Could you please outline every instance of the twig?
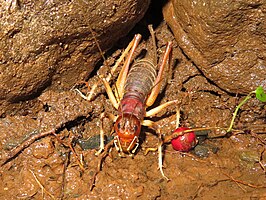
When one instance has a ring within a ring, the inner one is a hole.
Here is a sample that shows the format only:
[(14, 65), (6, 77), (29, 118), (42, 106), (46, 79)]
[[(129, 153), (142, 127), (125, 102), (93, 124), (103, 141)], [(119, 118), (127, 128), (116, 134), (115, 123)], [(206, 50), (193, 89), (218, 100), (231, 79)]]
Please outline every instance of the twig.
[(73, 137), (70, 131), (70, 134), (68, 142), (65, 142), (59, 138), (57, 134), (53, 133), (53, 134), (60, 143), (61, 144), (65, 146), (66, 147), (70, 148), (70, 149), (77, 161), (79, 166), (83, 172), (84, 171), (85, 171), (83, 160), (83, 156), (84, 155), (80, 154), (80, 159), (79, 157), (72, 145), (72, 142), (74, 138), (74, 135)]
[(260, 156), (259, 163), (262, 169), (266, 176), (266, 170), (264, 164), (262, 163), (263, 157), (263, 155), (265, 151), (265, 145), (263, 149), (260, 153)]
[[(198, 131), (210, 130), (214, 129), (212, 130), (217, 130), (222, 129), (222, 130), (225, 128), (217, 127), (203, 127), (201, 128), (192, 128), (188, 130), (184, 130), (179, 132), (180, 131), (176, 132), (172, 133), (174, 134), (169, 135), (164, 138), (163, 143), (167, 143), (171, 142), (171, 140), (178, 137), (179, 136), (181, 136), (185, 134), (186, 133)], [(223, 136), (225, 136), (224, 134)], [(220, 135), (219, 137), (221, 137)]]
[[(83, 156), (81, 153), (81, 159), (79, 159), (79, 157), (76, 152), (72, 146), (72, 144), (71, 144), (73, 140), (73, 136), (72, 138), (70, 134), (70, 138), (68, 142), (68, 146), (72, 152), (78, 163), (78, 164), (82, 171), (85, 171), (84, 164), (83, 165), (83, 161), (82, 158), (83, 160)], [(70, 133), (71, 135), (71, 132)]]
[(257, 139), (264, 145), (266, 145), (266, 141), (259, 137), (258, 134), (257, 134), (252, 131), (251, 132), (251, 136), (255, 137)]
[(199, 194), (202, 189), (203, 184), (201, 183), (198, 187), (195, 192), (195, 194), (192, 198), (192, 200), (196, 199), (197, 198)]
[(59, 124), (55, 126), (56, 127), (51, 129), (51, 130), (45, 132), (37, 133), (32, 135), (20, 144), (11, 150), (6, 157), (7, 158), (4, 158), (0, 165), (0, 167), (1, 167), (7, 163), (11, 160), (18, 154), (23, 150), (29, 146), (35, 141), (41, 138), (55, 133), (58, 129), (62, 127), (65, 123), (59, 123)]

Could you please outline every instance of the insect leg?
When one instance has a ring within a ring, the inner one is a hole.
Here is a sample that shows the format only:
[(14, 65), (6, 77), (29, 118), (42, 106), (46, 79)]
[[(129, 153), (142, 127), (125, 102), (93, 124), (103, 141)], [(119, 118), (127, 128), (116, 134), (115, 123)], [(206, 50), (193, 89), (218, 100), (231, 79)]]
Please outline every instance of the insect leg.
[(149, 27), (148, 28), (150, 32), (152, 41), (152, 54), (154, 55), (151, 55), (153, 63), (157, 63), (157, 49), (155, 35), (155, 30), (154, 32), (153, 28), (151, 24), (147, 26)]
[(152, 90), (150, 95), (146, 101), (146, 104), (148, 107), (152, 105), (156, 99), (159, 93), (162, 83), (162, 76), (164, 71), (165, 65), (167, 65), (168, 58), (170, 57), (170, 53), (172, 48), (172, 42), (168, 42), (166, 50), (164, 54), (163, 60), (161, 65), (160, 66), (158, 74), (156, 79), (154, 83), (154, 86)]
[(168, 181), (171, 180), (164, 174), (163, 169), (163, 155), (162, 150), (163, 142), (160, 129), (158, 125), (154, 122), (150, 120), (143, 120), (143, 121), (142, 125), (150, 127), (155, 130), (158, 136), (159, 141), (158, 143), (158, 147), (156, 148), (150, 148), (144, 153), (148, 153), (150, 150), (153, 151), (157, 149), (158, 151), (158, 166), (161, 173), (164, 178)]
[(130, 152), (131, 147), (132, 149), (132, 144), (133, 146), (136, 142), (136, 145), (133, 150), (131, 150), (130, 156), (133, 156), (139, 145), (139, 141), (137, 136), (135, 136), (133, 140), (127, 149), (128, 152)]
[(104, 135), (103, 124), (103, 120), (105, 117), (109, 117), (113, 122), (115, 121), (117, 117), (116, 118), (113, 114), (104, 112), (104, 113), (101, 114), (100, 117), (101, 122), (100, 127), (100, 148), (95, 154), (96, 156), (97, 154), (97, 156), (101, 154), (101, 153), (104, 149)]
[[(111, 71), (105, 79), (108, 84), (111, 79), (117, 68), (121, 63), (124, 59), (132, 47), (133, 45), (133, 39), (130, 43), (119, 58), (116, 62), (114, 66), (112, 67)], [(95, 91), (99, 84), (99, 80), (97, 83), (93, 85), (90, 92), (89, 91), (89, 95), (87, 99), (87, 100), (91, 101), (92, 97), (95, 92)], [(118, 97), (120, 96), (116, 95), (117, 99), (118, 99)], [(84, 98), (82, 95), (81, 96)]]
[(113, 106), (114, 106), (117, 110), (119, 106), (119, 102), (120, 100), (116, 98), (109, 84), (106, 80), (107, 79), (102, 78), (103, 83), (108, 96)]
[(148, 117), (153, 116), (161, 111), (167, 107), (173, 104), (177, 103), (177, 100), (171, 100), (173, 101), (169, 101), (158, 106), (146, 112), (145, 117)]
[(120, 153), (122, 148), (120, 141), (118, 136), (116, 135), (114, 138), (114, 144), (117, 151), (118, 152)]

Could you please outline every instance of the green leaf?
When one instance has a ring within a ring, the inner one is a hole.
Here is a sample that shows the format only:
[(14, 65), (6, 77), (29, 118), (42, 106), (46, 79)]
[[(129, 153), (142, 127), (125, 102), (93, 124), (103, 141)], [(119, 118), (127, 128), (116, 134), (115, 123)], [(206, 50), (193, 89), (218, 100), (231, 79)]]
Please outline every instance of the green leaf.
[(262, 86), (258, 86), (260, 87), (257, 87), (256, 91), (255, 89), (256, 98), (261, 101), (264, 102), (266, 102), (266, 92), (265, 94), (264, 90)]

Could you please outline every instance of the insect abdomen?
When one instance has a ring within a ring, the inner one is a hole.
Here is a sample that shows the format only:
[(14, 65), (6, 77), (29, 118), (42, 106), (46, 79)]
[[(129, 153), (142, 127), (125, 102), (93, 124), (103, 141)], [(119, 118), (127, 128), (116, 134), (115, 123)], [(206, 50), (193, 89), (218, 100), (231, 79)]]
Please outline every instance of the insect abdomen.
[(131, 67), (131, 68), (128, 75), (124, 90), (124, 97), (129, 95), (131, 96), (135, 96), (139, 97), (140, 101), (144, 103), (153, 86), (156, 76), (156, 68), (152, 63), (151, 61), (147, 60), (141, 60), (137, 62)]

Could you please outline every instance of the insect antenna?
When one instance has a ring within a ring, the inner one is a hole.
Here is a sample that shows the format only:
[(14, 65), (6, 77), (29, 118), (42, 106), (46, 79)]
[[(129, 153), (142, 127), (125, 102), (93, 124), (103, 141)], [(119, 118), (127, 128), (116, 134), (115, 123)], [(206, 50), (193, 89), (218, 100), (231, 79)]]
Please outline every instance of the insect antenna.
[(94, 40), (99, 51), (103, 60), (104, 60), (105, 63), (106, 61), (106, 59), (104, 55), (103, 51), (102, 51), (98, 41), (94, 32), (92, 29), (92, 26), (91, 28), (90, 23), (88, 26), (93, 38), (93, 40)]
[[(104, 60), (105, 63), (106, 59), (102, 50), (101, 49), (101, 48), (97, 39), (94, 31), (93, 31), (91, 26), (89, 22), (88, 25), (88, 26), (93, 38), (93, 40), (94, 40), (99, 51), (103, 60)], [(83, 1), (84, 3), (88, 5), (88, 2), (84, 0)]]

